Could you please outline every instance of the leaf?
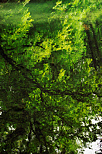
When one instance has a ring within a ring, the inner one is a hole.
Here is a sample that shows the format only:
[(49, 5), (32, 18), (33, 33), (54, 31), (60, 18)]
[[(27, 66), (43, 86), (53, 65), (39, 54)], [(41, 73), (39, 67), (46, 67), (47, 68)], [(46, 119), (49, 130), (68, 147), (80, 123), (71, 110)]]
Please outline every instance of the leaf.
[(65, 74), (65, 71), (67, 70), (61, 69), (58, 77), (58, 79), (60, 82)]

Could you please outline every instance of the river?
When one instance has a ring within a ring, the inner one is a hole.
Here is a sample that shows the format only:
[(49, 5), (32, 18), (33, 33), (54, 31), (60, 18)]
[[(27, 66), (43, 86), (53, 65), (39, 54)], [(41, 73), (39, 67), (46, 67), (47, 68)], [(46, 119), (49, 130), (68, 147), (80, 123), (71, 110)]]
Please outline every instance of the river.
[[(100, 134), (99, 135), (97, 134), (97, 140), (95, 142), (89, 143), (86, 144), (86, 148), (83, 148), (84, 152), (83, 152), (84, 154), (102, 154), (102, 151), (100, 149), (102, 149), (102, 140), (101, 140), (102, 139), (102, 130), (98, 126), (97, 129), (100, 129)], [(97, 116), (97, 118), (96, 117), (94, 119), (92, 119), (92, 124), (95, 124), (95, 123), (102, 122), (102, 117), (99, 116)], [(80, 150), (79, 150), (79, 154), (80, 154)], [(100, 141), (101, 141), (101, 142)]]

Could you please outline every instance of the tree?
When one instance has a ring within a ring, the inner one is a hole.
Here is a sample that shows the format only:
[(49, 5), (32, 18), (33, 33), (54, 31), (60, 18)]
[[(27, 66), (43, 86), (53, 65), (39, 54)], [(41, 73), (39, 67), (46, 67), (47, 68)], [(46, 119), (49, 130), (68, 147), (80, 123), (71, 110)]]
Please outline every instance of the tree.
[[(61, 2), (57, 2), (55, 8), (57, 10), (56, 14), (63, 14), (65, 7), (71, 6), (66, 14), (64, 14), (65, 18), (61, 21), (63, 26), (54, 39), (47, 36), (43, 38), (42, 33), (35, 32), (35, 35), (33, 39), (29, 37), (29, 30), (32, 22), (28, 10), (21, 6), (22, 16), (21, 23), (14, 27), (13, 25), (8, 26), (3, 30), (1, 34), (0, 55), (1, 59), (0, 70), (1, 77), (0, 99), (2, 112), (1, 117), (0, 133), (1, 137), (1, 152), (16, 153), (16, 152), (23, 153), (57, 153), (56, 149), (63, 154), (68, 153), (77, 153), (77, 148), (81, 146), (76, 143), (77, 138), (83, 141), (84, 145), (88, 141), (94, 141), (96, 138), (95, 131), (96, 133), (96, 125), (92, 125), (90, 118), (101, 112), (101, 92), (102, 90), (101, 85), (102, 81), (101, 76), (101, 63), (99, 54), (96, 52), (101, 52), (101, 32), (100, 17), (101, 15), (95, 18), (91, 18), (94, 13), (90, 13), (92, 9), (96, 13), (98, 13), (98, 7), (102, 7), (98, 3), (91, 1), (91, 3), (80, 3), (76, 1), (70, 4), (62, 4)], [(78, 9), (78, 6), (84, 7), (86, 9)], [(97, 38), (95, 33), (99, 34)], [(91, 126), (92, 131), (89, 130)], [(85, 21), (87, 17), (88, 21)]]

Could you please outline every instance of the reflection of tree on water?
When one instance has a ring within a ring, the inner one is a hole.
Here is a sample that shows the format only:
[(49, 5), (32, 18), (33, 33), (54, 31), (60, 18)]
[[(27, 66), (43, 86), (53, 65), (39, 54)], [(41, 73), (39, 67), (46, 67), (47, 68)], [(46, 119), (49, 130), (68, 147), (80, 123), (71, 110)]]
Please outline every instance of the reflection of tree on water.
[(96, 133), (98, 137), (98, 135), (101, 136), (96, 138), (100, 141), (97, 143), (99, 150), (98, 148), (95, 152), (95, 154), (102, 154), (102, 130), (101, 132), (102, 124), (102, 117), (98, 116), (96, 119), (96, 121), (99, 121), (97, 122), (96, 122), (99, 128), (98, 129)]
[(102, 137), (100, 140), (100, 148), (102, 151)]
[(99, 138), (100, 141), (99, 144), (98, 144), (100, 149), (96, 151), (95, 150), (95, 154), (102, 154), (102, 138)]
[(101, 112), (100, 114), (95, 116), (96, 117), (89, 117), (91, 116), (88, 117), (90, 121), (90, 125), (89, 130), (90, 130), (89, 135), (91, 139), (89, 142), (88, 141), (84, 147), (83, 145), (84, 148), (82, 153), (87, 154), (102, 154), (102, 150), (101, 152), (102, 148), (102, 140), (101, 142), (102, 136), (102, 121)]

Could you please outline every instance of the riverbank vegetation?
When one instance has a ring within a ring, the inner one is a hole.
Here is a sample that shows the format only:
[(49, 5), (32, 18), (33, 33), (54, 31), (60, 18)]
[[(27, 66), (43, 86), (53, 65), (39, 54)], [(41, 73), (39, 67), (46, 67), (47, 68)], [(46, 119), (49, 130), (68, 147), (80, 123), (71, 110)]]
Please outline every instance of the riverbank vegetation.
[[(63, 1), (54, 2), (33, 3), (26, 0), (25, 2), (21, 2), (11, 3), (10, 1), (6, 3), (0, 3), (1, 8), (0, 13), (1, 24), (0, 25), (0, 95), (1, 117), (0, 134), (1, 138), (0, 143), (1, 145), (0, 150), (3, 154), (5, 152), (10, 153), (41, 153), (39, 154), (47, 153), (52, 154), (56, 153), (69, 154), (78, 154), (78, 148), (80, 148), (88, 142), (94, 141), (97, 139), (96, 132), (98, 133), (97, 129), (101, 129), (101, 123), (93, 124), (91, 122), (91, 118), (97, 114), (101, 116), (102, 109), (101, 105), (102, 97), (102, 26), (102, 5), (101, 1), (92, 0), (80, 1), (75, 0), (67, 2)], [(77, 139), (81, 141), (82, 145), (78, 145)]]

